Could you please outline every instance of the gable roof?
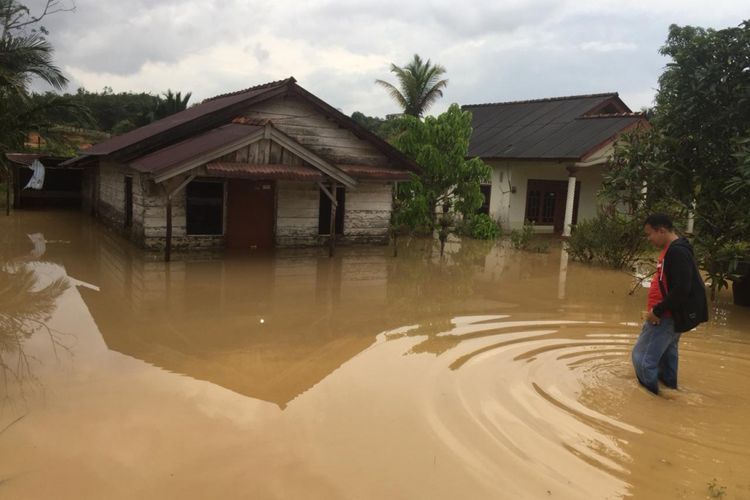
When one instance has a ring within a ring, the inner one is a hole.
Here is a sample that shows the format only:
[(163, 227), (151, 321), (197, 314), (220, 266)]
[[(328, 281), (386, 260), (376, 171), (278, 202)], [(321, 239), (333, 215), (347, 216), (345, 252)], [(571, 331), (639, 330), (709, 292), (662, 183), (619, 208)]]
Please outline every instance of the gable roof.
[(136, 159), (129, 164), (132, 168), (140, 172), (159, 173), (190, 160), (198, 156), (209, 154), (227, 147), (240, 147), (237, 143), (253, 140), (256, 135), (261, 135), (265, 127), (254, 125), (249, 125), (230, 123), (210, 130), (204, 133), (196, 135)]
[(70, 163), (79, 162), (87, 158), (112, 155), (123, 161), (130, 161), (144, 156), (193, 136), (230, 123), (243, 108), (282, 95), (293, 95), (301, 98), (312, 105), (333, 120), (340, 126), (349, 130), (357, 137), (370, 143), (379, 151), (400, 167), (416, 172), (421, 168), (415, 162), (384, 140), (335, 108), (299, 86), (294, 78), (290, 78), (256, 86), (243, 90), (209, 98), (197, 105), (119, 136), (113, 137), (79, 153)]
[(153, 174), (155, 181), (161, 182), (208, 162), (214, 161), (235, 150), (263, 139), (270, 139), (304, 160), (316, 169), (348, 187), (352, 188), (356, 186), (356, 181), (344, 171), (299, 143), (273, 126), (272, 122), (267, 122), (264, 126), (241, 123), (230, 123), (191, 137), (136, 159), (130, 163), (131, 167), (140, 172)]
[(473, 129), (468, 155), (497, 159), (546, 159), (579, 160), (615, 138), (617, 134), (645, 120), (641, 114), (633, 113), (620, 99), (617, 93), (596, 94), (558, 97), (534, 100), (468, 105), (462, 108), (473, 113), (472, 124)]
[[(199, 104), (146, 125), (96, 144), (79, 153), (88, 156), (101, 156), (121, 152), (149, 140), (160, 140), (162, 147), (165, 141), (169, 142), (170, 137), (183, 138), (196, 132), (215, 127), (215, 121), (222, 122), (226, 121), (225, 114), (230, 111), (231, 116), (238, 105), (243, 106), (262, 99), (278, 95), (294, 82), (293, 77), (285, 80), (272, 82), (248, 88), (242, 91), (218, 96), (205, 100)], [(189, 129), (183, 130), (189, 125)]]

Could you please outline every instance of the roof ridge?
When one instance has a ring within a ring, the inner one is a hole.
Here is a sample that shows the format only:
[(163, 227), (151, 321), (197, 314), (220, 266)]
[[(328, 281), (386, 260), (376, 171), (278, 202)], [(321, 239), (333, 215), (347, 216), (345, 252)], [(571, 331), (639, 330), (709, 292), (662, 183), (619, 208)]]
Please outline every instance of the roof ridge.
[(208, 102), (227, 97), (235, 96), (244, 93), (252, 91), (259, 90), (276, 86), (280, 86), (283, 84), (287, 84), (296, 83), (296, 79), (292, 76), (288, 77), (288, 78), (265, 83), (257, 85), (251, 87), (236, 91), (222, 94), (218, 95), (205, 99), (201, 103)]
[(582, 115), (576, 118), (577, 119), (605, 118), (628, 117), (645, 117), (645, 113), (641, 112), (621, 112), (619, 113), (602, 113), (586, 115)]
[(606, 93), (584, 94), (543, 98), (535, 99), (511, 101), (494, 102), (474, 104), (468, 104), (461, 106), (465, 108), (470, 107), (480, 107), (501, 105), (514, 104), (522, 104), (544, 102), (548, 102), (577, 99), (603, 97), (619, 97), (619, 92), (608, 92)]

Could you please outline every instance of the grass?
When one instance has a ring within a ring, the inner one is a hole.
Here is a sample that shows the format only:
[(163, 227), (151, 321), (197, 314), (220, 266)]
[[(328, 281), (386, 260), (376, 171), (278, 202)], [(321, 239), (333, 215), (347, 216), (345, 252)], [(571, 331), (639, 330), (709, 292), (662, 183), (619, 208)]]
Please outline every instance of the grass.
[(717, 498), (722, 499), (726, 494), (726, 486), (720, 485), (715, 477), (713, 480), (707, 483), (709, 496), (711, 498)]

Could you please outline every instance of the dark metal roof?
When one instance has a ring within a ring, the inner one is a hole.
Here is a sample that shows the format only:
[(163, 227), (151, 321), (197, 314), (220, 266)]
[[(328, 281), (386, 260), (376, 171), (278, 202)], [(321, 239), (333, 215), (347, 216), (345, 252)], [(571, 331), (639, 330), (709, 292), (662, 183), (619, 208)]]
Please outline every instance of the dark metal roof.
[(55, 167), (69, 159), (70, 157), (53, 156), (43, 153), (6, 153), (5, 156), (12, 163), (23, 166), (29, 166), (36, 160), (40, 160), (45, 167)]
[[(642, 115), (631, 113), (629, 108), (621, 101), (616, 93), (607, 93), (489, 104), (471, 105), (462, 107), (473, 114), (472, 123), (473, 129), (468, 155), (486, 158), (509, 159), (579, 159), (611, 140), (619, 133), (645, 119)], [(600, 114), (601, 110), (615, 110), (610, 114)]]
[(213, 98), (207, 99), (197, 105), (121, 135), (116, 136), (95, 145), (81, 152), (84, 155), (108, 155), (134, 145), (140, 142), (194, 121), (199, 118), (204, 117), (233, 106), (294, 83), (294, 78), (272, 82), (256, 86), (234, 93), (221, 95)]
[(261, 165), (245, 163), (225, 162), (214, 162), (206, 165), (206, 170), (209, 175), (219, 177), (255, 179), (261, 180), (270, 179), (301, 180), (304, 181), (320, 181), (324, 178), (321, 172), (310, 167), (304, 166), (294, 166), (278, 164), (267, 164)]
[(172, 167), (217, 151), (225, 147), (242, 140), (263, 130), (263, 126), (230, 123), (210, 130), (202, 134), (197, 135), (139, 158), (130, 163), (131, 167), (138, 171), (154, 173), (165, 171)]

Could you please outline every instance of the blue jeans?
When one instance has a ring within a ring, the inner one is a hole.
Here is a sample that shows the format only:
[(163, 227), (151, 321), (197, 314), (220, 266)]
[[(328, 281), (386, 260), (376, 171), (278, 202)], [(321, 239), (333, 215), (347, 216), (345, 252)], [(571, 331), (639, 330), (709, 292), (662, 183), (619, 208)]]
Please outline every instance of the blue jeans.
[(632, 360), (638, 380), (642, 385), (655, 394), (658, 394), (658, 381), (660, 380), (668, 387), (677, 389), (678, 357), (678, 344), (681, 334), (674, 331), (674, 323), (671, 317), (661, 319), (660, 324), (654, 325), (648, 322), (644, 323), (642, 331), (633, 348), (632, 355)]

